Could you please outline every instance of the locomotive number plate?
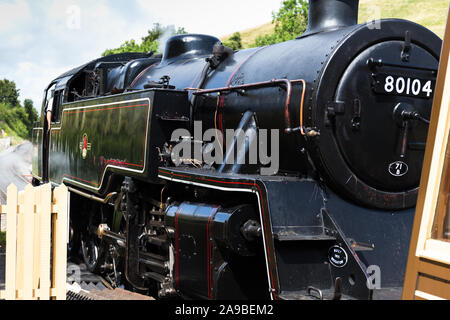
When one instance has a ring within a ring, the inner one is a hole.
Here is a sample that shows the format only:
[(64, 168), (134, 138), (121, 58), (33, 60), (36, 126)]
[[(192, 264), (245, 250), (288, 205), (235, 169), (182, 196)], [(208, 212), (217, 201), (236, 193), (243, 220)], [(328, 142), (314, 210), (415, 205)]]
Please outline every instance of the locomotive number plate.
[(433, 96), (436, 80), (432, 79), (423, 79), (411, 77), (408, 77), (391, 74), (378, 73), (375, 77), (375, 80), (373, 88), (376, 93), (392, 95), (396, 95), (413, 97), (431, 99)]

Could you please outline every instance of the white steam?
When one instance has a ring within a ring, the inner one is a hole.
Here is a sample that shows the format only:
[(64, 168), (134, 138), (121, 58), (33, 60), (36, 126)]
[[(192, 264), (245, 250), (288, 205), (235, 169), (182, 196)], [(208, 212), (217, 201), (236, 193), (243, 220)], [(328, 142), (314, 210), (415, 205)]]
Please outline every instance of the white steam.
[(175, 26), (174, 25), (170, 25), (166, 27), (162, 35), (158, 38), (157, 43), (158, 41), (158, 52), (164, 53), (165, 47), (168, 40), (170, 38), (176, 34)]

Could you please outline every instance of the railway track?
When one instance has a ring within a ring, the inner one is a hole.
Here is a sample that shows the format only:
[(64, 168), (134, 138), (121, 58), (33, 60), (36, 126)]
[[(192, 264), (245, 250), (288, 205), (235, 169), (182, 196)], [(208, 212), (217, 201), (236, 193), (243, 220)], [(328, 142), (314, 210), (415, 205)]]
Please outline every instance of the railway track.
[[(32, 182), (22, 174), (19, 174), (15, 172), (14, 175), (16, 177), (16, 181), (19, 181), (23, 183), (28, 184)], [(0, 189), (0, 204), (6, 204), (7, 196), (7, 192), (1, 188)]]
[(154, 298), (126, 290), (122, 288), (114, 288), (103, 278), (88, 271), (84, 264), (76, 264), (69, 262), (67, 269), (67, 300), (82, 300), (80, 301), (92, 300), (155, 300)]
[(31, 178), (27, 178), (30, 177), (31, 177), (31, 175), (18, 173), (16, 170), (14, 173), (15, 178), (16, 176), (17, 181), (21, 181), (23, 183), (27, 184), (31, 183)]
[[(66, 300), (73, 300), (83, 301), (96, 300), (156, 300), (151, 297), (142, 295), (119, 288), (114, 289), (101, 277), (87, 271), (86, 266), (82, 264), (78, 265), (70, 262), (68, 262), (67, 273)], [(5, 278), (5, 255), (0, 248), (0, 289), (4, 290)]]

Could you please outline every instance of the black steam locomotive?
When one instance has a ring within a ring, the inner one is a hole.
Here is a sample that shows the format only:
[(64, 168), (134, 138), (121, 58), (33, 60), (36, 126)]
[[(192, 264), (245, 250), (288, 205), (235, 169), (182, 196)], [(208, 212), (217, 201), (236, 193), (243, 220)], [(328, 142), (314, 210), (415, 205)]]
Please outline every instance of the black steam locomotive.
[[(158, 297), (181, 297), (199, 299), (369, 299), (400, 292), (402, 285), (418, 189), (442, 41), (426, 28), (408, 21), (393, 19), (357, 25), (358, 0), (310, 0), (308, 30), (294, 40), (270, 46), (233, 52), (211, 36), (192, 34), (174, 36), (168, 41), (163, 55), (132, 53), (103, 57), (61, 75), (49, 85), (42, 108), (40, 125), (32, 131), (35, 148), (33, 164), (34, 183), (66, 184), (70, 189), (71, 256), (80, 253), (90, 270), (100, 273), (114, 285), (124, 285)], [(52, 104), (51, 127), (45, 119), (46, 109)]]

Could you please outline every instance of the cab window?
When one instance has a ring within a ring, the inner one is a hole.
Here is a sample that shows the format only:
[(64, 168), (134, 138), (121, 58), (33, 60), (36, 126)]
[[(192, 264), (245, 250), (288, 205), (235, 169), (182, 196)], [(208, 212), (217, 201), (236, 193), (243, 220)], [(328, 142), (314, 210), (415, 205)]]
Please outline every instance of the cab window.
[(60, 121), (60, 117), (61, 109), (60, 107), (62, 103), (63, 91), (64, 90), (56, 90), (56, 83), (49, 87), (46, 94), (44, 112), (45, 110), (45, 115), (49, 109), (52, 111), (52, 117), (51, 119), (52, 123), (58, 122)]
[(58, 90), (60, 91), (55, 91), (53, 99), (52, 121), (52, 123), (56, 122), (60, 122), (61, 116), (61, 109), (63, 93), (63, 90)]
[(46, 112), (50, 109), (52, 109), (53, 105), (54, 96), (55, 92), (56, 84), (53, 84), (47, 89), (45, 98), (44, 103), (44, 113), (48, 113)]

